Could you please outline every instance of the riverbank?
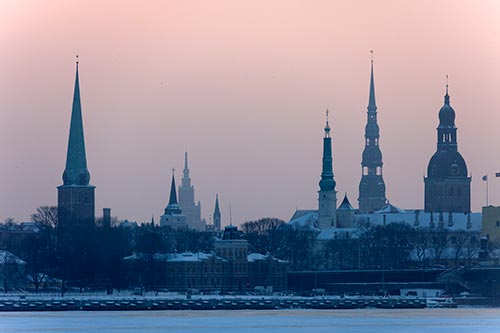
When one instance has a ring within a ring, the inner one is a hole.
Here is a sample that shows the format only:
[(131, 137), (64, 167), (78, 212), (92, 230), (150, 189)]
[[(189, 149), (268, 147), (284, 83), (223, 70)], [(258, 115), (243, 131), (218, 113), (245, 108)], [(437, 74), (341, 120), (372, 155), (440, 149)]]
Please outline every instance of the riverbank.
[(185, 297), (93, 297), (89, 296), (75, 297), (60, 297), (46, 298), (25, 296), (16, 298), (0, 298), (0, 311), (111, 311), (154, 310), (260, 310), (283, 309), (354, 309), (369, 308), (392, 309), (410, 309), (423, 308), (427, 306), (426, 299), (415, 297), (337, 297), (333, 296), (325, 297), (241, 296), (198, 296), (190, 298)]

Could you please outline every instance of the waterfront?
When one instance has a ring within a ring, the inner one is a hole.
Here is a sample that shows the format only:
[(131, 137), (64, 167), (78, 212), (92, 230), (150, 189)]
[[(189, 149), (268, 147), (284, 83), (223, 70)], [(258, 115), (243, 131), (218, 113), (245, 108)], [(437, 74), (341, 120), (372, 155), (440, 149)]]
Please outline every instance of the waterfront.
[(273, 310), (261, 311), (249, 310), (227, 311), (145, 311), (109, 312), (8, 312), (0, 313), (0, 332), (30, 333), (35, 332), (53, 333), (74, 332), (148, 332), (152, 333), (163, 332), (224, 332), (304, 332), (398, 332), (409, 333), (426, 331), (426, 333), (439, 332), (479, 332), (486, 333), (500, 331), (500, 308), (460, 308), (458, 309), (407, 309), (401, 310), (379, 309), (331, 310)]

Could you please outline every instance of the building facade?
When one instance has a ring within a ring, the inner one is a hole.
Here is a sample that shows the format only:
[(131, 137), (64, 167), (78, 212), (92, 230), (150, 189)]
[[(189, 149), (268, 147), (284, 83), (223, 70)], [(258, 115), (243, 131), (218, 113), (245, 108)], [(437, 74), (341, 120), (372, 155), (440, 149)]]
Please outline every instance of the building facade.
[(429, 161), (427, 172), (427, 177), (424, 178), (425, 188), (424, 208), (426, 212), (453, 213), (453, 212), (464, 213), (470, 212), (471, 208), (471, 195), (470, 191), (471, 179), (468, 175), (467, 165), (462, 155), (458, 152), (457, 137), (457, 129), (455, 125), (455, 112), (450, 103), (450, 97), (448, 94), (448, 85), (446, 85), (446, 93), (444, 99), (444, 104), (439, 113), (439, 125), (437, 129), (437, 150)]

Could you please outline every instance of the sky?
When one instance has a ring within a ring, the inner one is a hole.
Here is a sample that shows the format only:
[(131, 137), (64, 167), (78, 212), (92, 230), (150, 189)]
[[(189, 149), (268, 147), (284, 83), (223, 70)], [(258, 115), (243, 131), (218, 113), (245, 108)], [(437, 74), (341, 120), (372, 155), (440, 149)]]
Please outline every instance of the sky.
[(472, 179), (472, 209), (478, 212), (485, 203), (485, 184), (480, 177), (489, 174), (489, 204), (500, 205), (500, 179), (493, 176), (500, 171), (499, 132), (500, 118), (500, 2), (495, 0), (349, 1), (67, 1), (1, 0), (0, 11), (0, 221), (9, 217), (25, 222), (40, 205), (57, 205), (57, 186), (62, 184), (75, 75), (75, 55), (80, 57), (80, 84), (88, 164), (92, 184), (96, 186), (96, 216), (102, 216), (102, 207), (112, 207), (112, 215), (126, 220), (149, 221), (153, 215), (157, 221), (168, 201), (171, 171), (175, 167), (178, 184), (182, 173), (184, 154), (187, 150), (196, 200), (201, 200), (202, 214), (210, 223), (216, 194), (219, 194), (223, 224), (229, 224), (229, 204), (234, 225), (267, 216), (288, 220), (296, 209), (316, 209), (321, 164), (322, 142), (326, 108), (330, 109), (333, 143), (334, 168), (339, 204), (345, 192), (357, 208), (369, 84), (370, 50), (374, 50), (375, 84), (387, 196), (391, 203), (407, 209), (423, 208), (423, 179), (429, 159), (436, 150), (436, 129), (448, 74), (449, 90), (456, 116), (459, 150), (466, 160)]

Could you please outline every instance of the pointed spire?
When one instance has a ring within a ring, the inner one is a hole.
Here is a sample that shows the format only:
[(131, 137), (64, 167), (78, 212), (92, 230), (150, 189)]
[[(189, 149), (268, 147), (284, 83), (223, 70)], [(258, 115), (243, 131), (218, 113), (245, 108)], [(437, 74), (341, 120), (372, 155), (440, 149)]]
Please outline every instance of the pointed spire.
[(448, 93), (448, 74), (446, 74), (446, 93), (444, 99), (444, 103), (447, 105), (451, 104), (450, 103), (450, 97)]
[(172, 176), (171, 187), (169, 204), (167, 205), (178, 205), (176, 190), (174, 172), (175, 174), (175, 169), (172, 169)]
[(376, 111), (377, 107), (376, 106), (375, 92), (374, 83), (374, 79), (373, 60), (373, 50), (371, 50), (371, 74), (370, 83), (369, 102), (368, 107), (369, 111)]
[(63, 175), (63, 179), (64, 185), (89, 185), (90, 175), (87, 168), (85, 147), (82, 114), (80, 98), (79, 79), (78, 65), (79, 63), (77, 55), (76, 68), (76, 74), (72, 110), (70, 129), (67, 154), (66, 165)]
[(325, 134), (325, 138), (329, 138), (330, 137), (330, 133), (331, 129), (329, 125), (329, 117), (328, 119), (329, 114), (329, 110), (327, 108), (326, 113), (326, 117)]
[(323, 142), (323, 147), (322, 168), (321, 179), (319, 183), (320, 189), (322, 191), (334, 191), (336, 184), (334, 180), (333, 166), (332, 149), (331, 139), (329, 134), (330, 132), (330, 128), (328, 120), (328, 109), (326, 115), (327, 117), (325, 131), (325, 136)]
[(215, 203), (214, 216), (218, 215), (219, 217), (220, 215), (220, 210), (219, 205), (218, 194), (216, 194), (216, 199)]
[(186, 150), (185, 155), (185, 157), (184, 170), (188, 170), (189, 169), (188, 166), (188, 154)]

